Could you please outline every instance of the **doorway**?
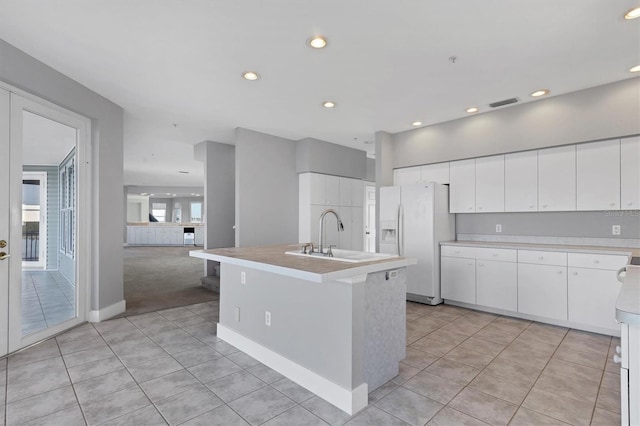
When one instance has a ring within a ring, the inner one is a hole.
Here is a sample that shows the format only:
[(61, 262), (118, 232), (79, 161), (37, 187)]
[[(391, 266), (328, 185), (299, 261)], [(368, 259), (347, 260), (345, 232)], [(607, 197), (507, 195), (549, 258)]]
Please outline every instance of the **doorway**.
[(0, 150), (10, 154), (0, 157), (0, 201), (10, 208), (0, 210), (0, 327), (9, 333), (0, 333), (0, 356), (15, 351), (85, 321), (87, 312), (89, 243), (88, 220), (90, 172), (88, 160), (90, 121), (50, 103), (0, 86)]

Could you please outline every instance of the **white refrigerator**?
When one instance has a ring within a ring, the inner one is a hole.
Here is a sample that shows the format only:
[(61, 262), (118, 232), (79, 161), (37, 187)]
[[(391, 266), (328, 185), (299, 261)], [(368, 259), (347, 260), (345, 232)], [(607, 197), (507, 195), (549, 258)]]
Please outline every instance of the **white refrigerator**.
[(434, 183), (413, 185), (384, 187), (380, 187), (380, 219), (379, 252), (384, 253), (393, 253), (401, 256), (417, 258), (418, 264), (407, 267), (407, 300), (434, 305), (442, 303), (440, 281), (440, 242), (455, 240), (455, 215), (449, 213), (448, 186)]

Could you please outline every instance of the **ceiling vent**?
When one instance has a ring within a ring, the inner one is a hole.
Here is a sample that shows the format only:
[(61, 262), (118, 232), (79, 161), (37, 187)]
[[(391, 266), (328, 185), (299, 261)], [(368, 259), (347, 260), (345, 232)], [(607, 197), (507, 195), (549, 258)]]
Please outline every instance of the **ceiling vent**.
[(494, 108), (503, 106), (519, 102), (517, 98), (511, 98), (505, 100), (499, 101), (492, 103), (489, 104), (490, 107)]

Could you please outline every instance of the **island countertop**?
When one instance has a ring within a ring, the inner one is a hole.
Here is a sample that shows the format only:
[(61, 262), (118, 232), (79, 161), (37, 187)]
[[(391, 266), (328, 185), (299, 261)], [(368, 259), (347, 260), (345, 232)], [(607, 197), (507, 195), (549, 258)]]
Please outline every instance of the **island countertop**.
[(287, 251), (300, 251), (301, 244), (285, 244), (281, 245), (235, 248), (237, 247), (190, 251), (190, 256), (209, 260), (238, 265), (298, 278), (314, 282), (323, 282), (346, 279), (360, 275), (409, 266), (417, 263), (416, 259), (412, 258), (398, 257), (355, 263), (345, 262), (320, 258), (311, 258), (286, 254)]

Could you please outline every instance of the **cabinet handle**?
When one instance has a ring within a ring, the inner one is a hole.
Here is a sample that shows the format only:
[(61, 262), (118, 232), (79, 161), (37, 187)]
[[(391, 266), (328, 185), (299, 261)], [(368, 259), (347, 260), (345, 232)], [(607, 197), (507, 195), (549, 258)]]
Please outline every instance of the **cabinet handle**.
[(542, 208), (547, 208), (547, 204), (543, 204), (545, 205), (542, 205)]
[(544, 256), (540, 256), (539, 255), (538, 260), (544, 260)]
[(562, 271), (558, 271), (557, 274), (560, 275), (562, 274)]
[(529, 205), (529, 208), (532, 209), (534, 208), (534, 205)]
[(484, 208), (482, 206), (478, 206), (478, 209), (481, 210)]
[(467, 265), (469, 266), (473, 266), (473, 263), (472, 262), (468, 262)]
[(620, 364), (622, 360), (622, 359), (619, 355), (615, 354), (614, 354), (613, 358), (613, 362), (617, 364)]
[(498, 255), (498, 253), (494, 253), (493, 256), (493, 257), (497, 257)]
[(594, 262), (596, 264), (598, 264), (600, 261), (597, 259), (595, 259)]
[(573, 275), (576, 276), (578, 275), (578, 272), (573, 272)]
[(460, 251), (455, 251), (455, 254), (460, 254)]
[(481, 264), (478, 264), (479, 267), (483, 267), (485, 265)]
[(472, 207), (468, 207), (468, 210), (472, 210), (474, 208)]
[(627, 206), (632, 206), (633, 204), (633, 202), (629, 202), (628, 201)]
[(616, 205), (615, 204), (617, 203), (614, 202), (610, 203), (611, 208), (612, 207)]

